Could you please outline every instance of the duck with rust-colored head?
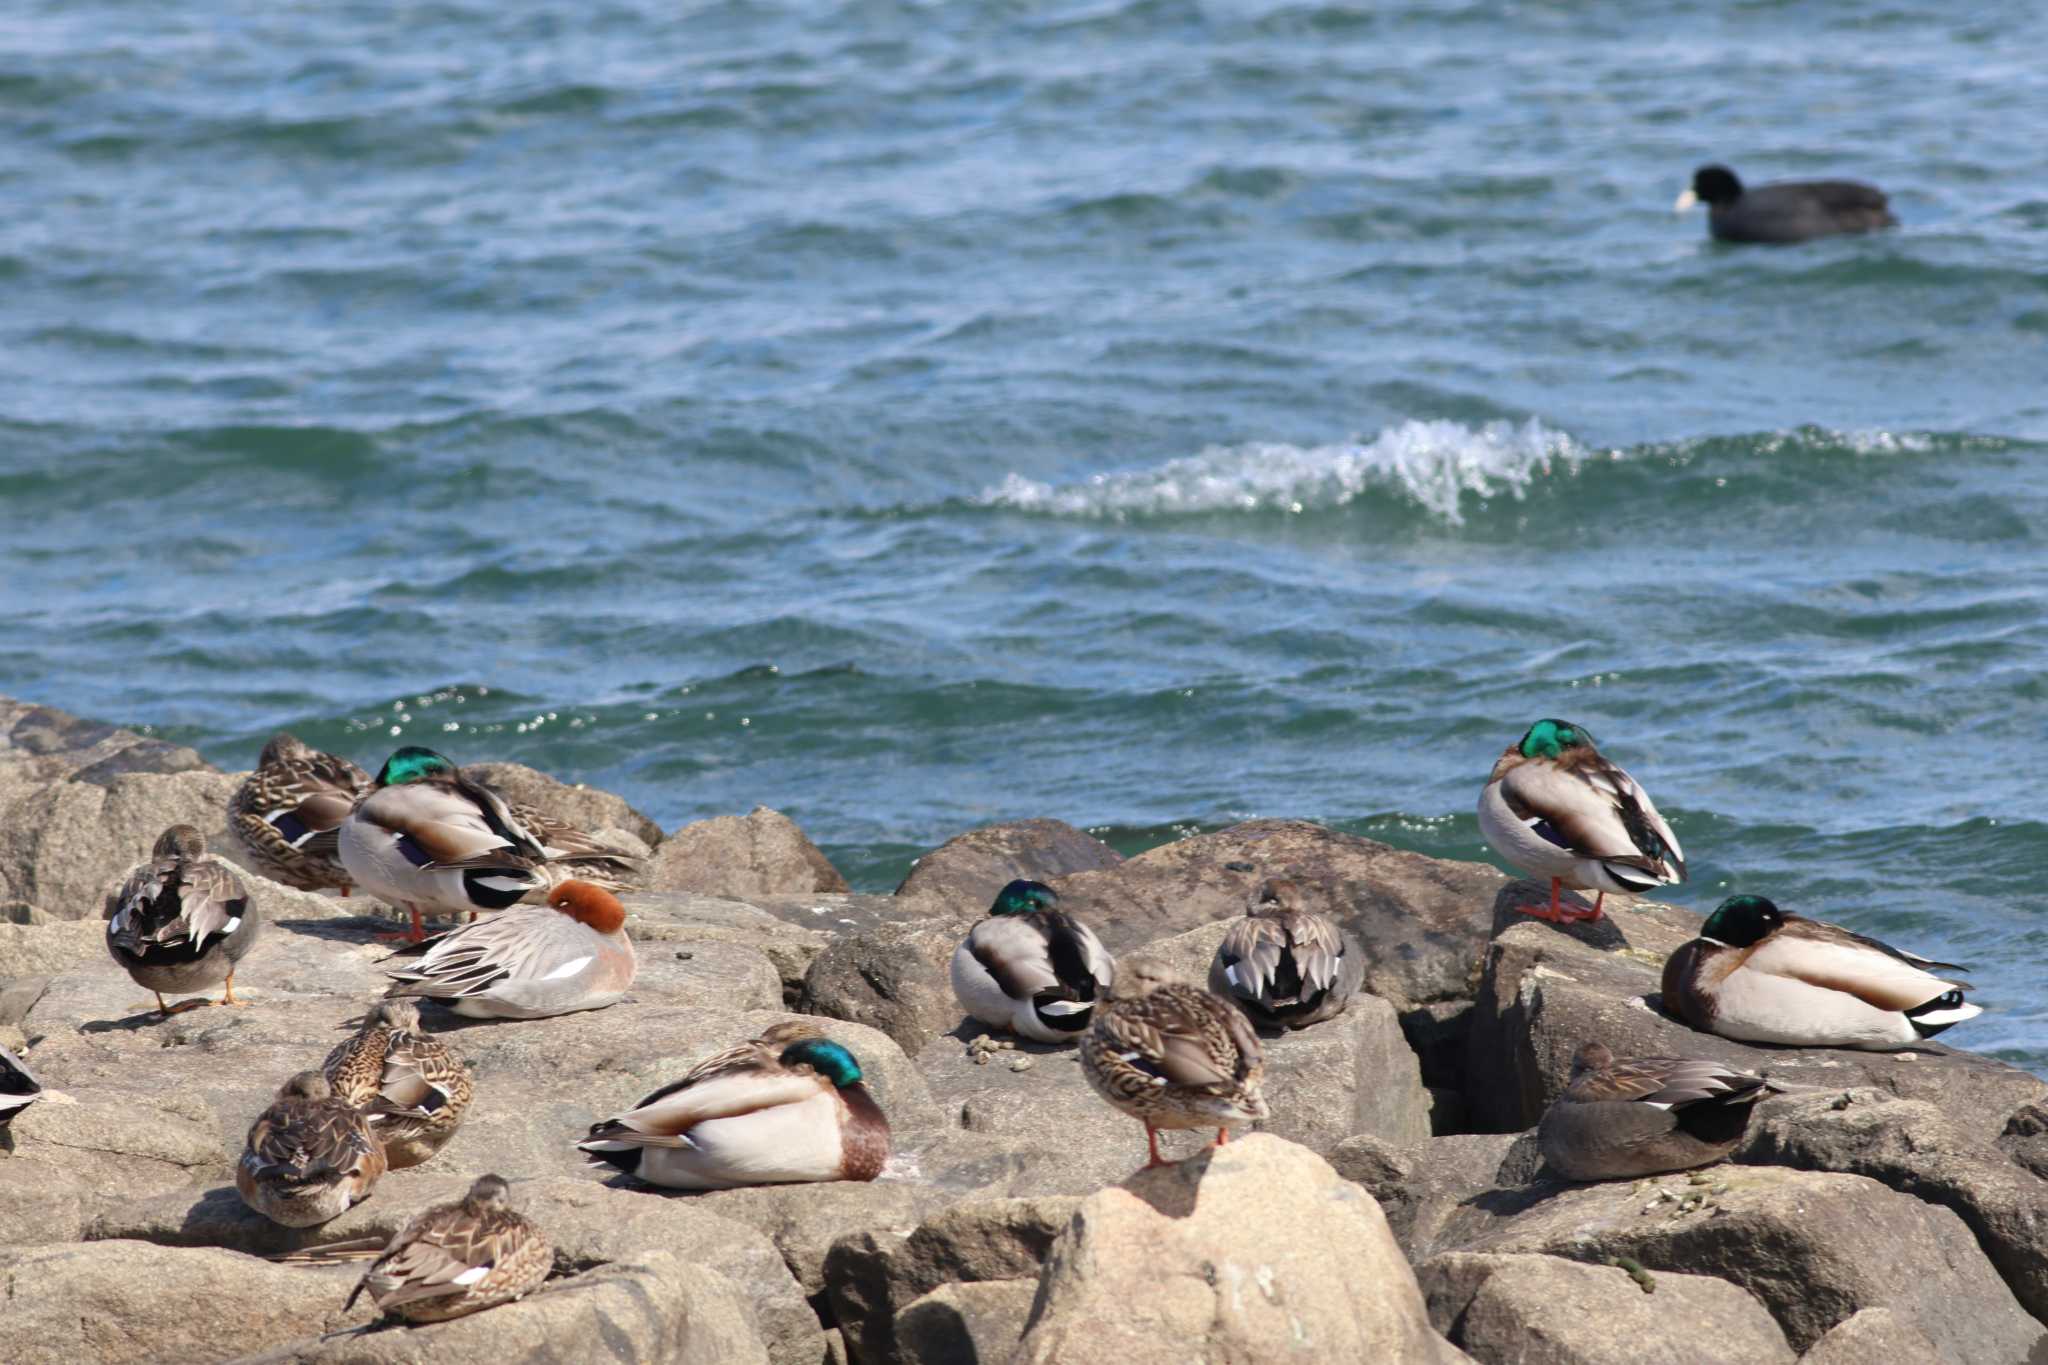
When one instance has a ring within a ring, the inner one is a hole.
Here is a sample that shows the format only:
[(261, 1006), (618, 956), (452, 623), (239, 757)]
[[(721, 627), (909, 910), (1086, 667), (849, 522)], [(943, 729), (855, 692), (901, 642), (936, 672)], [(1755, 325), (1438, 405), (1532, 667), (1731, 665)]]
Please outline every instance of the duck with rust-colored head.
[(775, 1026), (763, 1036), (702, 1061), (679, 1080), (644, 1097), (632, 1109), (595, 1124), (578, 1146), (594, 1165), (608, 1165), (650, 1184), (679, 1189), (708, 1190), (777, 1183), (874, 1180), (889, 1159), (890, 1124), (864, 1085), (860, 1063), (846, 1047), (820, 1035), (814, 1026), (800, 1022)]
[(206, 853), (204, 837), (193, 826), (180, 824), (165, 830), (155, 843), (150, 860), (132, 869), (108, 901), (106, 941), (110, 954), (140, 986), (155, 993), (160, 1017), (211, 1004), (204, 998), (166, 1005), (163, 994), (192, 994), (224, 983), (223, 1006), (242, 1005), (233, 997), (232, 980), (238, 962), (255, 946), (260, 917), (240, 876), (223, 861)]
[(1888, 1050), (1913, 1045), (1982, 1013), (1982, 1008), (1963, 999), (1967, 987), (1934, 974), (1968, 969), (1909, 953), (1841, 927), (1782, 911), (1766, 897), (1740, 894), (1723, 901), (1701, 928), (1701, 936), (1675, 950), (1663, 968), (1662, 996), (1665, 1007), (1699, 1030), (1746, 1042)]
[[(1496, 760), (1477, 807), (1481, 833), (1498, 854), (1516, 869), (1551, 882), (1550, 908), (1526, 912), (1557, 922), (1600, 918), (1608, 892), (1638, 894), (1687, 879), (1684, 855), (1676, 837), (1643, 788), (1629, 774), (1601, 754), (1590, 731), (1569, 721), (1547, 719), (1536, 722)], [(1560, 905), (1561, 888), (1599, 892), (1590, 914)]]
[(1058, 893), (1042, 883), (1022, 879), (1010, 882), (997, 894), (987, 917), (977, 922), (957, 947), (949, 967), (952, 987), (959, 1004), (978, 1021), (1042, 1043), (1074, 1043), (1088, 1026), (1099, 994), (1114, 982), (1115, 962), (1090, 928), (1058, 909)]
[(393, 957), (419, 957), (419, 964), (391, 972), (397, 983), (386, 992), (387, 999), (413, 997), (438, 1001), (462, 1016), (484, 1019), (534, 1019), (610, 1006), (624, 996), (637, 971), (637, 956), (624, 928), (627, 913), (616, 895), (594, 884), (572, 881), (553, 888), (545, 905), (520, 905), (399, 950)]

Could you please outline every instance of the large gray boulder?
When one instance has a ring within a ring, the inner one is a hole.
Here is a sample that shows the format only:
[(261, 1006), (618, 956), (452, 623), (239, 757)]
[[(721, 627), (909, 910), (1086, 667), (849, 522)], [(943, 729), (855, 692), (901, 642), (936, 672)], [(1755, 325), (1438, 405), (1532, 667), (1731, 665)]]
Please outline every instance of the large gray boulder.
[(681, 891), (737, 899), (780, 894), (843, 893), (850, 890), (843, 876), (790, 818), (766, 807), (758, 807), (745, 817), (721, 816), (683, 826), (664, 838), (646, 868), (645, 885), (657, 891)]
[(839, 938), (823, 950), (808, 969), (796, 1005), (805, 1012), (862, 1023), (888, 1034), (909, 1055), (916, 1056), (926, 1045), (959, 1025), (963, 1018), (946, 970), (936, 959), (951, 956), (954, 936), (914, 925), (889, 925)]
[(1931, 1361), (1941, 1359), (1939, 1349), (1918, 1328), (1886, 1307), (1864, 1308), (1833, 1327), (1800, 1358), (1800, 1365), (1866, 1365), (1882, 1361)]
[(1482, 1365), (1792, 1365), (1794, 1354), (1770, 1314), (1751, 1294), (1727, 1281), (1707, 1276), (1660, 1272), (1640, 1282), (1621, 1267), (1590, 1265), (1545, 1255), (1447, 1253), (1424, 1264), (1418, 1273), (1434, 1326)]
[(1342, 1141), (1328, 1158), (1340, 1175), (1363, 1186), (1380, 1205), (1399, 1244), (1417, 1266), (1436, 1252), (1443, 1227), (1468, 1200), (1493, 1190), (1526, 1184), (1540, 1161), (1532, 1135), (1493, 1134), (1436, 1136), (1415, 1144), (1401, 1145), (1361, 1133)]
[(170, 773), (211, 769), (196, 751), (100, 722), (84, 719), (50, 707), (0, 697), (0, 810), (23, 792), (65, 781), (106, 782), (127, 772)]
[(1603, 920), (1559, 926), (1514, 913), (1514, 906), (1547, 897), (1547, 888), (1520, 881), (1505, 888), (1495, 909), (1500, 924), (1487, 953), (1469, 1040), (1465, 1088), (1475, 1125), (1483, 1130), (1516, 1131), (1533, 1125), (1568, 1081), (1572, 1054), (1582, 1042), (1598, 1039), (1620, 1056), (1678, 1055), (1715, 1060), (1795, 1085), (1839, 1090), (1862, 1085), (1936, 1104), (1990, 1142), (2017, 1108), (2048, 1095), (2048, 1082), (2009, 1065), (1932, 1042), (1888, 1054), (1844, 1049), (1752, 1046), (1697, 1031), (1661, 1009), (1661, 967), (1671, 951), (1697, 935), (1701, 917), (1673, 907), (1611, 900)]
[(1145, 1171), (1085, 1199), (1051, 1249), (1017, 1362), (1115, 1360), (1133, 1365), (1160, 1363), (1368, 1360), (1446, 1361), (1460, 1358), (1431, 1328), (1414, 1276), (1371, 1198), (1306, 1149), (1278, 1138), (1257, 1134), (1174, 1166)]
[(986, 914), (997, 893), (1012, 880), (1022, 879), (1050, 883), (1077, 872), (1113, 868), (1124, 860), (1111, 847), (1060, 820), (1030, 819), (983, 827), (958, 836), (920, 858), (894, 894), (903, 902), (918, 902), (936, 916), (963, 925)]
[(1466, 1202), (1446, 1223), (1438, 1241), (1449, 1248), (1492, 1254), (1538, 1253), (1597, 1263), (1628, 1256), (1649, 1270), (1716, 1276), (1745, 1289), (1768, 1308), (1794, 1349), (1805, 1350), (1838, 1322), (1865, 1307), (1885, 1306), (1910, 1319), (1954, 1362), (2019, 1365), (2043, 1340), (2043, 1328), (2012, 1296), (1957, 1215), (1859, 1176), (1764, 1167), (1722, 1166), (1701, 1176), (1571, 1187), (1546, 1182), (1517, 1191), (1498, 1190)]
[(894, 1324), (895, 1359), (903, 1365), (972, 1365), (1008, 1361), (1023, 1333), (1036, 1297), (1036, 1281), (1020, 1279), (944, 1284), (912, 1302), (898, 1314)]
[(190, 770), (171, 773), (126, 772), (104, 781), (62, 781), (30, 790), (11, 801), (0, 815), (0, 898), (23, 900), (58, 919), (98, 919), (106, 897), (122, 874), (147, 857), (156, 837), (172, 824), (187, 823), (202, 831), (212, 852), (239, 864), (242, 851), (226, 831), (227, 806), (240, 777), (207, 770)]

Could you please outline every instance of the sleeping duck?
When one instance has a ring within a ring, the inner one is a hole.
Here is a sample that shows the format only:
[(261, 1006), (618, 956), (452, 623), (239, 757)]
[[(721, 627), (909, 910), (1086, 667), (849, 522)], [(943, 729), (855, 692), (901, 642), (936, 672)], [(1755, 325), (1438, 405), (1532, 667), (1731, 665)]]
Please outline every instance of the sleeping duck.
[(1663, 970), (1664, 1006), (1696, 1028), (1740, 1041), (1887, 1050), (1918, 1043), (1983, 1012), (1963, 999), (1965, 987), (1934, 974), (1935, 970), (1958, 972), (1967, 969), (1911, 954), (1835, 925), (1784, 912), (1764, 897), (1741, 894), (1724, 900), (1703, 925), (1700, 936), (1672, 953)]
[(205, 839), (195, 827), (180, 824), (163, 831), (153, 847), (150, 860), (133, 868), (108, 902), (106, 940), (109, 953), (139, 985), (155, 993), (160, 1017), (208, 1005), (204, 997), (166, 1006), (163, 993), (190, 994), (224, 983), (223, 1006), (245, 1005), (233, 997), (232, 980), (237, 964), (255, 945), (260, 917), (241, 878), (226, 863), (205, 853)]
[(327, 1222), (367, 1197), (387, 1168), (384, 1151), (366, 1115), (334, 1095), (321, 1071), (305, 1071), (292, 1077), (251, 1127), (236, 1172), (236, 1186), (245, 1204), (275, 1222), (288, 1227), (308, 1227)]
[(429, 1207), (404, 1225), (376, 1258), (345, 1302), (344, 1311), (367, 1289), (382, 1314), (417, 1324), (450, 1320), (521, 1298), (544, 1283), (553, 1266), (553, 1247), (545, 1232), (510, 1206), (508, 1182), (493, 1173), (479, 1177), (461, 1199)]
[(1574, 1056), (1569, 1084), (1544, 1113), (1538, 1129), (1539, 1146), (1550, 1169), (1572, 1181), (1624, 1179), (1703, 1166), (1726, 1156), (1741, 1140), (1754, 1105), (1774, 1089), (1763, 1078), (1710, 1061), (1665, 1057), (1615, 1059), (1608, 1047), (1596, 1042), (1583, 1044)]
[(1307, 908), (1303, 889), (1291, 879), (1273, 878), (1261, 885), (1244, 917), (1234, 922), (1218, 946), (1210, 970), (1209, 989), (1234, 1000), (1258, 1026), (1298, 1029), (1341, 1015), (1363, 981), (1365, 957), (1357, 942), (1326, 916)]
[(346, 758), (312, 749), (292, 735), (280, 732), (264, 747), (257, 766), (236, 790), (230, 802), (229, 826), (261, 873), (284, 884), (310, 891), (334, 888), (347, 894), (352, 881), (340, 861), (338, 830), (359, 797), (369, 790), (372, 780), (358, 765)]
[(1116, 964), (1088, 926), (1060, 911), (1055, 890), (1036, 881), (1016, 880), (1005, 886), (995, 899), (987, 917), (976, 923), (953, 953), (950, 972), (953, 991), (961, 1006), (978, 1021), (1043, 1043), (1073, 1043), (1088, 1026), (1099, 993), (1113, 983)]

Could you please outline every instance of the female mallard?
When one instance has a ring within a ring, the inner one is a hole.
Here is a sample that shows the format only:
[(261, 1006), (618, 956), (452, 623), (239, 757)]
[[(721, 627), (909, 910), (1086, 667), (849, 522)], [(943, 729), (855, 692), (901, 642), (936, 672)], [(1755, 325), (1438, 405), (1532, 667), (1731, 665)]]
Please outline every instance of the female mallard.
[(1664, 1005), (1697, 1029), (1742, 1041), (1887, 1050), (1920, 1042), (1983, 1012), (1962, 998), (1966, 987), (1934, 975), (1930, 969), (1957, 972), (1968, 969), (1907, 953), (1835, 925), (1783, 912), (1764, 897), (1740, 895), (1724, 900), (1703, 925), (1700, 937), (1680, 947), (1665, 963), (1661, 987)]
[[(1556, 922), (1599, 918), (1607, 892), (1639, 894), (1661, 884), (1684, 882), (1687, 875), (1681, 845), (1646, 793), (1627, 773), (1600, 754), (1590, 731), (1569, 722), (1547, 719), (1536, 722), (1494, 765), (1477, 807), (1481, 833), (1501, 857), (1518, 869), (1551, 882), (1550, 908), (1526, 912)], [(1564, 908), (1559, 902), (1563, 886), (1600, 893), (1590, 914)]]
[(338, 830), (359, 797), (370, 789), (371, 779), (359, 766), (346, 758), (312, 749), (289, 733), (279, 733), (265, 746), (255, 770), (244, 780), (231, 799), (229, 825), (260, 871), (278, 882), (311, 892), (334, 888), (346, 895), (353, 883), (340, 861)]
[(343, 1306), (346, 1311), (366, 1288), (382, 1313), (410, 1322), (429, 1323), (449, 1320), (519, 1299), (543, 1284), (553, 1266), (553, 1247), (545, 1232), (510, 1207), (508, 1182), (495, 1174), (479, 1177), (461, 1200), (430, 1207), (406, 1223), (370, 1266)]
[(327, 1222), (367, 1196), (386, 1168), (385, 1154), (367, 1116), (334, 1094), (320, 1071), (306, 1071), (293, 1076), (249, 1131), (236, 1174), (236, 1187), (248, 1206), (283, 1226), (306, 1227)]
[(1270, 1113), (1261, 1092), (1263, 1061), (1260, 1043), (1244, 1015), (1228, 1000), (1183, 981), (1152, 961), (1124, 965), (1079, 1049), (1084, 1072), (1092, 1087), (1111, 1105), (1145, 1124), (1150, 1167), (1166, 1164), (1157, 1146), (1157, 1130), (1218, 1127), (1217, 1144), (1226, 1143), (1229, 1125), (1266, 1119)]
[(156, 993), (158, 1012), (164, 1016), (210, 1004), (203, 998), (166, 1006), (162, 994), (191, 994), (225, 982), (224, 1006), (240, 1005), (231, 992), (235, 965), (253, 948), (260, 919), (243, 882), (227, 864), (206, 854), (204, 837), (190, 825), (173, 825), (157, 838), (150, 860), (133, 868), (108, 903), (107, 945), (111, 955), (139, 985)]
[(1543, 1115), (1537, 1136), (1548, 1167), (1569, 1180), (1588, 1181), (1632, 1178), (1709, 1164), (1726, 1156), (1740, 1142), (1755, 1103), (1774, 1090), (1763, 1078), (1709, 1061), (1663, 1057), (1616, 1060), (1608, 1047), (1596, 1042), (1582, 1045), (1574, 1056), (1569, 1084)]
[(589, 883), (569, 881), (553, 889), (546, 905), (521, 905), (400, 950), (392, 956), (421, 956), (419, 965), (390, 973), (399, 982), (387, 991), (387, 998), (414, 997), (438, 1000), (458, 1014), (473, 1018), (534, 1019), (609, 1006), (620, 999), (633, 981), (638, 963), (631, 941), (624, 932), (625, 908), (609, 891)]
[(421, 1031), (417, 1006), (411, 1000), (387, 1000), (368, 1011), (357, 1034), (334, 1047), (321, 1068), (335, 1096), (367, 1112), (384, 1146), (389, 1167), (398, 1170), (420, 1164), (437, 1152), (457, 1130), (473, 1096), (473, 1078), (464, 1060), (444, 1042)]
[(549, 890), (570, 880), (584, 881), (614, 891), (633, 889), (637, 883), (638, 854), (604, 843), (588, 833), (531, 805), (508, 801), (508, 807), (515, 821), (535, 836), (547, 860), (541, 868)]
[(890, 1154), (890, 1124), (864, 1086), (858, 1060), (842, 1045), (817, 1035), (812, 1025), (778, 1025), (759, 1038), (701, 1062), (678, 1081), (646, 1096), (632, 1109), (595, 1124), (578, 1146), (594, 1165), (607, 1164), (651, 1184), (693, 1191), (776, 1183), (874, 1180)]
[(1045, 1043), (1072, 1043), (1088, 1026), (1098, 993), (1114, 982), (1115, 962), (1089, 927), (1057, 910), (1058, 894), (1038, 881), (1014, 880), (999, 892), (987, 917), (976, 923), (954, 952), (950, 970), (952, 988), (960, 1005), (978, 1021)]
[(0, 1132), (4, 1132), (12, 1119), (29, 1105), (42, 1097), (43, 1088), (23, 1059), (0, 1046)]
[(1360, 946), (1325, 916), (1305, 908), (1301, 887), (1289, 878), (1273, 878), (1263, 883), (1243, 918), (1233, 922), (1217, 949), (1209, 972), (1209, 990), (1232, 1000), (1259, 1026), (1299, 1029), (1340, 1015), (1362, 983), (1366, 963)]

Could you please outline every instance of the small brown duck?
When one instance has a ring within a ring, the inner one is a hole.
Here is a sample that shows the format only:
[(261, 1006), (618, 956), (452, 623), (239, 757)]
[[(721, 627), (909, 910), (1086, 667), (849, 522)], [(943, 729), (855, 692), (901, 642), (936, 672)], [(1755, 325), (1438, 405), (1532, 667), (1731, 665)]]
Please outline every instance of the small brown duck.
[(367, 1116), (335, 1095), (319, 1071), (304, 1071), (292, 1077), (250, 1129), (236, 1172), (236, 1188), (250, 1208), (286, 1227), (310, 1227), (330, 1220), (368, 1196), (387, 1166), (384, 1150)]
[(1340, 1015), (1361, 986), (1366, 964), (1362, 948), (1326, 916), (1306, 908), (1306, 895), (1298, 883), (1285, 877), (1264, 881), (1243, 918), (1235, 921), (1217, 948), (1209, 973), (1209, 989), (1234, 1001), (1256, 1025), (1272, 1028), (1301, 1029)]
[(521, 1298), (544, 1283), (553, 1265), (553, 1245), (542, 1229), (510, 1207), (508, 1182), (493, 1173), (478, 1178), (461, 1200), (429, 1207), (404, 1225), (364, 1274), (343, 1307), (349, 1308), (366, 1288), (383, 1314), (414, 1323), (433, 1323), (461, 1317)]
[(1217, 1144), (1227, 1142), (1229, 1126), (1266, 1119), (1270, 1113), (1261, 1091), (1263, 1059), (1259, 1040), (1243, 1013), (1227, 999), (1186, 982), (1155, 962), (1120, 965), (1116, 982), (1081, 1043), (1080, 1056), (1087, 1081), (1112, 1106), (1144, 1123), (1148, 1145), (1148, 1168), (1166, 1164), (1158, 1149), (1157, 1130), (1217, 1127)]
[(238, 962), (254, 947), (260, 918), (240, 877), (227, 864), (206, 854), (204, 838), (194, 826), (179, 824), (166, 829), (156, 841), (149, 861), (132, 868), (108, 902), (106, 941), (111, 956), (141, 986), (155, 993), (160, 1017), (211, 1004), (204, 998), (165, 1005), (163, 993), (188, 994), (226, 983), (222, 1006), (246, 1005), (233, 997), (232, 980)]
[(1574, 1054), (1570, 1082), (1541, 1118), (1538, 1137), (1545, 1162), (1558, 1174), (1575, 1181), (1625, 1179), (1701, 1166), (1724, 1158), (1741, 1140), (1754, 1105), (1776, 1089), (1766, 1079), (1710, 1061), (1667, 1057), (1616, 1059), (1606, 1045), (1591, 1041)]
[(404, 1169), (424, 1162), (441, 1149), (458, 1128), (473, 1097), (473, 1077), (466, 1063), (447, 1043), (421, 1031), (417, 1006), (410, 1000), (386, 1000), (366, 1012), (360, 1031), (331, 1050), (322, 1069), (335, 1096), (367, 1112), (383, 1144), (390, 1169)]
[(340, 862), (338, 830), (358, 799), (370, 789), (371, 777), (350, 759), (313, 749), (289, 733), (280, 732), (264, 747), (257, 765), (231, 798), (229, 826), (264, 876), (309, 892), (336, 888), (346, 896), (354, 883)]

